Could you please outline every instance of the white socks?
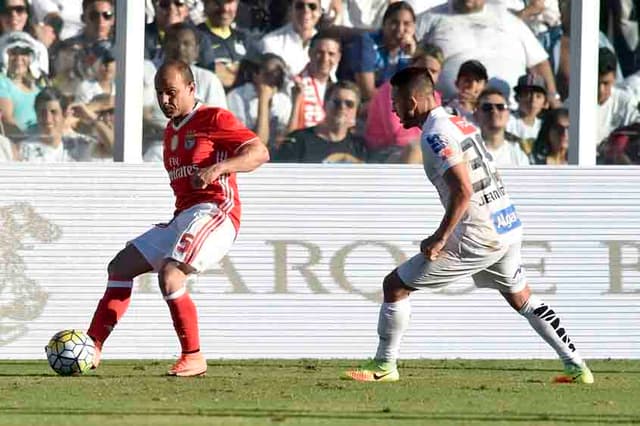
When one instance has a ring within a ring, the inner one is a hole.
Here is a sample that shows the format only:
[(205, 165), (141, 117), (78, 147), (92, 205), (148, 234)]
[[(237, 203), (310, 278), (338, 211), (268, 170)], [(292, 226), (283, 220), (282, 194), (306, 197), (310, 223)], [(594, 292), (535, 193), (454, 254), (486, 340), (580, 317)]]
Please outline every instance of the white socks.
[(583, 365), (583, 361), (569, 337), (565, 329), (560, 326), (560, 320), (556, 313), (547, 305), (541, 301), (538, 297), (531, 295), (519, 312), (523, 316), (527, 319), (536, 332), (553, 348), (565, 364)]
[(409, 297), (397, 302), (391, 303), (382, 303), (380, 310), (378, 324), (379, 343), (375, 358), (376, 360), (395, 364), (397, 360), (402, 337), (410, 322), (411, 310), (411, 305)]

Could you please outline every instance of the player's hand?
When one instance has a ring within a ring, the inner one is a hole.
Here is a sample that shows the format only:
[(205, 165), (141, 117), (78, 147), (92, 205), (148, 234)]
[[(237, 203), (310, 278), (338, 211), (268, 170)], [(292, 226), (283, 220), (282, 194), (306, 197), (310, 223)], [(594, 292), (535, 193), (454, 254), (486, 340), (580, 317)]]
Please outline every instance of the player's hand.
[(446, 239), (440, 238), (433, 235), (421, 241), (420, 251), (425, 255), (427, 260), (432, 261), (436, 260), (440, 253), (446, 244)]
[(212, 166), (200, 169), (192, 175), (191, 179), (191, 183), (194, 189), (203, 189), (213, 182), (218, 179), (222, 172), (216, 165), (212, 165)]

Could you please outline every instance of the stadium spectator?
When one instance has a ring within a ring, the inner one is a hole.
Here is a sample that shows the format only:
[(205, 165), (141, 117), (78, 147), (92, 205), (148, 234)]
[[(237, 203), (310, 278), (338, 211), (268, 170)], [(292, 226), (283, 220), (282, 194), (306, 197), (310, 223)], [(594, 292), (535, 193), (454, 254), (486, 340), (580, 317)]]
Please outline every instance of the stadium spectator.
[(325, 97), (325, 107), (326, 115), (323, 121), (316, 126), (298, 130), (290, 134), (280, 146), (274, 156), (274, 162), (325, 163), (360, 163), (366, 161), (366, 149), (364, 140), (360, 137), (352, 135), (351, 130), (355, 125), (357, 112), (360, 102), (359, 88), (354, 83), (347, 81), (340, 81), (328, 87)]
[(35, 99), (35, 107), (38, 118), (38, 133), (21, 142), (19, 147), (21, 160), (31, 162), (57, 162), (90, 161), (96, 142), (92, 137), (75, 133), (65, 135), (65, 111), (67, 111), (68, 104), (60, 92), (53, 88), (44, 88)]
[[(82, 9), (83, 7), (82, 20), (84, 24), (83, 32), (69, 39), (74, 43), (78, 44), (83, 47), (80, 56), (80, 61), (82, 65), (82, 69), (90, 73), (93, 69), (93, 65), (97, 59), (106, 50), (110, 50), (114, 48), (115, 24), (114, 0), (83, 0)], [(84, 75), (87, 79), (92, 75)]]
[(91, 161), (113, 161), (114, 128), (115, 110), (113, 97), (106, 95), (98, 95), (88, 104), (79, 103), (71, 104), (66, 112), (67, 119), (67, 123), (73, 122), (71, 127), (67, 126), (62, 137), (81, 137), (88, 135), (90, 143), (95, 143), (92, 150), (91, 157)]
[(545, 83), (543, 77), (533, 74), (525, 74), (519, 78), (517, 86), (514, 88), (515, 98), (518, 103), (518, 109), (510, 115), (506, 130), (520, 139), (521, 146), (527, 155), (531, 155), (533, 144), (537, 137), (541, 127), (541, 121), (539, 117), (548, 106)]
[(289, 23), (276, 30), (269, 33), (264, 36), (260, 49), (264, 53), (272, 53), (284, 58), (290, 74), (296, 75), (302, 72), (309, 60), (308, 51), (311, 38), (317, 33), (316, 26), (322, 13), (320, 0), (290, 0), (290, 19)]
[(169, 27), (167, 31), (167, 36), (165, 40), (165, 53), (167, 60), (177, 61), (181, 61), (190, 65), (194, 78), (194, 82), (196, 89), (196, 97), (207, 105), (219, 107), (227, 109), (226, 95), (222, 84), (219, 78), (210, 70), (195, 65), (199, 54), (199, 49), (198, 30), (190, 24), (184, 23), (178, 23)]
[(83, 74), (80, 68), (80, 53), (82, 48), (79, 44), (75, 43), (71, 40), (64, 40), (57, 44), (52, 59), (51, 86), (57, 88), (64, 96), (74, 96), (77, 92), (78, 87), (83, 80)]
[(540, 131), (533, 147), (532, 160), (534, 164), (559, 165), (564, 165), (568, 164), (569, 135), (569, 113), (567, 109), (562, 108), (547, 111), (543, 118)]
[(355, 39), (343, 60), (347, 62), (342, 65), (353, 73), (353, 78), (360, 88), (365, 101), (371, 99), (375, 93), (377, 87), (389, 80), (394, 73), (408, 65), (416, 48), (417, 42), (415, 36), (415, 15), (410, 5), (402, 0), (389, 5), (385, 12), (381, 29), (370, 33), (365, 33)]
[(275, 147), (286, 133), (291, 115), (292, 106), (290, 97), (286, 92), (286, 78), (287, 74), (286, 65), (282, 58), (272, 53), (265, 53), (255, 62), (247, 62), (250, 66), (248, 72), (250, 79), (228, 93), (227, 98), (230, 111), (243, 123), (249, 128), (255, 131), (264, 143), (268, 143), (270, 147)]
[(292, 92), (292, 115), (287, 132), (314, 126), (320, 123), (325, 118), (324, 101), (327, 88), (334, 80), (332, 74), (341, 59), (341, 49), (340, 40), (328, 32), (320, 32), (311, 39), (309, 52), (310, 60), (301, 73), (293, 79), (295, 83)]
[(5, 162), (13, 161), (18, 157), (18, 153), (17, 146), (6, 137), (0, 134), (0, 163)]
[(601, 31), (610, 36), (613, 43), (609, 48), (615, 52), (620, 60), (619, 65), (625, 77), (629, 76), (640, 69), (640, 4), (634, 0), (600, 0), (600, 25)]
[(82, 0), (33, 0), (32, 3), (35, 21), (47, 25), (47, 23), (62, 22), (63, 24), (59, 33), (59, 39), (64, 40), (76, 35), (81, 32), (83, 27), (82, 16)]
[(13, 139), (18, 137), (30, 127), (36, 124), (36, 112), (34, 106), (34, 101), (40, 89), (32, 72), (31, 63), (35, 54), (31, 44), (15, 43), (8, 46), (6, 50), (8, 59), (6, 70), (0, 76), (0, 112), (6, 135)]
[(204, 5), (207, 19), (198, 26), (203, 35), (201, 43), (203, 47), (199, 62), (205, 68), (214, 70), (226, 89), (230, 89), (236, 80), (240, 61), (245, 57), (252, 48), (249, 34), (244, 30), (234, 25), (238, 6), (238, 0), (205, 0)]
[(615, 53), (606, 48), (599, 48), (598, 77), (598, 126), (597, 143), (599, 144), (608, 137), (612, 130), (633, 123), (640, 121), (640, 113), (637, 105), (632, 96), (625, 91), (615, 87), (617, 60)]
[(103, 94), (108, 96), (115, 97), (115, 79), (116, 67), (115, 58), (110, 51), (105, 50), (94, 64), (95, 71), (91, 73), (94, 77), (90, 79), (86, 79), (81, 82), (76, 89), (75, 98), (76, 102), (86, 103), (90, 102), (95, 97)]
[(479, 99), (479, 106), (475, 113), (476, 121), (480, 127), (487, 151), (491, 154), (494, 163), (498, 166), (521, 166), (530, 164), (528, 157), (519, 145), (519, 139), (512, 135), (506, 132), (506, 126), (509, 119), (509, 111), (506, 97), (497, 89), (491, 87), (484, 90)]
[[(405, 129), (393, 110), (391, 85), (388, 80), (380, 86), (367, 106), (368, 110), (364, 132), (370, 162), (405, 162), (418, 164), (422, 162), (421, 151), (419, 144), (420, 134), (420, 128)], [(426, 68), (435, 82), (438, 78), (443, 60), (442, 51), (435, 45), (427, 45), (416, 50), (410, 62), (411, 66)]]
[(451, 9), (446, 5), (428, 11), (417, 18), (417, 34), (420, 39), (440, 46), (444, 50), (445, 62), (438, 86), (446, 99), (455, 96), (455, 78), (461, 64), (470, 59), (477, 59), (487, 67), (488, 74), (493, 77), (490, 84), (495, 86), (494, 80), (502, 81), (506, 89), (515, 86), (518, 78), (528, 70), (544, 77), (552, 106), (559, 106), (560, 102), (551, 68), (545, 51), (526, 24), (503, 7), (490, 4), (485, 4), (485, 0), (451, 0)]
[(558, 0), (488, 0), (489, 3), (500, 5), (508, 9), (527, 24), (548, 53), (550, 53), (552, 47), (562, 35), (561, 21), (561, 17)]
[(159, 66), (164, 60), (164, 55), (163, 48), (165, 44), (165, 38), (168, 28), (172, 25), (185, 22), (189, 22), (189, 9), (186, 0), (154, 0), (153, 5), (155, 12), (155, 20), (145, 25), (145, 58), (151, 60), (155, 66)]
[(600, 144), (598, 151), (597, 164), (618, 165), (640, 165), (640, 123), (633, 124), (617, 129), (609, 135), (606, 141)]
[[(366, 29), (379, 28), (382, 24), (384, 14), (389, 5), (398, 0), (330, 0), (329, 4), (324, 8), (331, 17), (334, 25)], [(412, 6), (413, 10), (417, 14), (439, 5), (446, 3), (448, 0), (408, 0), (407, 3)]]
[(38, 40), (37, 33), (32, 25), (31, 20), (29, 4), (27, 0), (0, 0), (0, 63), (4, 63), (6, 58), (2, 47), (12, 43), (19, 38), (22, 42), (31, 44), (34, 51), (34, 60), (32, 61), (33, 73), (38, 78), (41, 71), (45, 75), (49, 73), (49, 60), (47, 46)]
[(455, 82), (457, 93), (453, 99), (446, 103), (446, 106), (453, 114), (465, 117), (470, 122), (475, 121), (474, 114), (477, 107), (479, 97), (485, 88), (489, 79), (486, 68), (480, 61), (471, 59), (461, 64)]

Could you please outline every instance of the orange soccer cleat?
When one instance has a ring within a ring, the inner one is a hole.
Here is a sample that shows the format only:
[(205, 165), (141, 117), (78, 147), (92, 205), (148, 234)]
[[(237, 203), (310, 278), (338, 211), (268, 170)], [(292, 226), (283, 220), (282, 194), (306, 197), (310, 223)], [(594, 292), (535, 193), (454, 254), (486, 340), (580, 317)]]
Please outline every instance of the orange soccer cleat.
[(167, 373), (169, 376), (188, 377), (205, 375), (207, 370), (207, 364), (205, 359), (201, 352), (195, 352), (197, 353), (183, 354)]

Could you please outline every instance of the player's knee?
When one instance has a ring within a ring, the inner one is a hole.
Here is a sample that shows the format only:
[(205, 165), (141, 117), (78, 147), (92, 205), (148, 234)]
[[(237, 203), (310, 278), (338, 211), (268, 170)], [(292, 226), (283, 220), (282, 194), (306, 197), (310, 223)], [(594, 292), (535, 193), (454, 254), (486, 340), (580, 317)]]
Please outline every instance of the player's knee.
[(179, 262), (169, 259), (167, 259), (160, 267), (158, 271), (160, 291), (166, 295), (180, 289), (184, 284), (186, 275), (180, 268)]
[(383, 285), (384, 301), (388, 303), (393, 303), (408, 297), (411, 291), (408, 287), (407, 288), (399, 277), (396, 270), (394, 270), (384, 278)]
[(123, 260), (122, 252), (119, 252), (109, 263), (107, 267), (108, 277), (117, 277), (120, 279), (133, 279), (133, 277), (130, 277), (126, 270), (124, 261)]

